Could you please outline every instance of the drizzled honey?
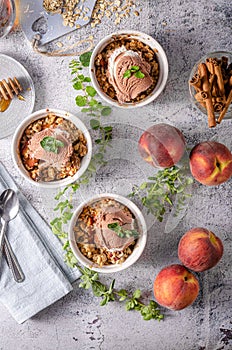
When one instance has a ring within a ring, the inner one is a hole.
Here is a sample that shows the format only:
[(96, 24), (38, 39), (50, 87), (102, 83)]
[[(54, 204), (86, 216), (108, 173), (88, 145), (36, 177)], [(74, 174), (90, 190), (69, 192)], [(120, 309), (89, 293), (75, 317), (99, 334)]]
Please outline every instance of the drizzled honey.
[(6, 111), (9, 106), (11, 102), (11, 99), (6, 100), (2, 97), (0, 97), (0, 112), (2, 112)]

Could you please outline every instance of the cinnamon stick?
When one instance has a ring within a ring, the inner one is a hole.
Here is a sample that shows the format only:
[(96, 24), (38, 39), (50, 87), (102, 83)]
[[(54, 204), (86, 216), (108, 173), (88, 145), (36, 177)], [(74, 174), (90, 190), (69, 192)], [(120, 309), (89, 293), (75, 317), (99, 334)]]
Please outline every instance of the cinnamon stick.
[(232, 89), (231, 87), (230, 92), (227, 99), (224, 107), (220, 114), (218, 119), (217, 122), (217, 123), (221, 123), (221, 122), (225, 115), (232, 101)]
[(206, 60), (206, 64), (207, 68), (210, 73), (210, 74), (214, 75), (215, 71), (214, 73), (214, 65), (212, 61), (212, 58), (207, 58)]
[(201, 76), (202, 83), (202, 87), (203, 91), (207, 93), (207, 97), (205, 100), (208, 118), (208, 125), (210, 128), (216, 126), (216, 122), (214, 110), (212, 100), (209, 81), (207, 68), (205, 63), (200, 63), (198, 67), (200, 78)]
[(201, 84), (202, 86), (201, 80), (199, 74), (195, 74), (192, 78), (189, 83), (190, 83), (190, 85), (194, 87), (195, 91), (197, 92), (201, 91)]
[(221, 112), (223, 110), (224, 104), (225, 103), (220, 102), (216, 102), (214, 105), (214, 111), (217, 112)]
[(225, 91), (223, 78), (222, 74), (221, 65), (217, 62), (219, 61), (214, 60), (214, 70), (217, 77), (217, 82), (219, 90), (221, 96), (224, 96), (225, 95)]

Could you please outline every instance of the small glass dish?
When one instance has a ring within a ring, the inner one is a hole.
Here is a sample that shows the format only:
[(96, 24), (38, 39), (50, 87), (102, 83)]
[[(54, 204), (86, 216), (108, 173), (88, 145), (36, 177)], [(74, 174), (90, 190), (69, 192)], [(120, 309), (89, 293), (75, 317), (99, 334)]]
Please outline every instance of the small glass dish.
[(14, 0), (1, 0), (0, 3), (0, 38), (3, 38), (9, 33), (13, 26), (15, 21), (16, 15), (16, 11), (15, 4)]
[[(231, 72), (232, 68), (232, 52), (222, 51), (214, 51), (216, 52), (211, 52), (206, 54), (199, 60), (196, 63), (193, 67), (191, 71), (188, 83), (189, 86), (189, 90), (191, 101), (195, 107), (197, 107), (200, 111), (206, 115), (207, 115), (207, 109), (203, 106), (201, 102), (197, 100), (195, 96), (197, 92), (193, 85), (189, 82), (194, 82), (194, 76), (195, 78), (197, 73), (198, 75), (198, 67), (200, 63), (206, 63), (210, 58), (214, 59), (214, 58), (219, 60), (223, 57), (227, 57), (228, 59), (227, 68), (228, 66)], [(223, 119), (231, 119), (232, 117), (232, 103), (230, 103), (230, 105)], [(220, 111), (216, 111), (214, 108), (214, 110), (215, 116), (217, 123), (220, 115)], [(217, 76), (215, 78), (217, 81)]]

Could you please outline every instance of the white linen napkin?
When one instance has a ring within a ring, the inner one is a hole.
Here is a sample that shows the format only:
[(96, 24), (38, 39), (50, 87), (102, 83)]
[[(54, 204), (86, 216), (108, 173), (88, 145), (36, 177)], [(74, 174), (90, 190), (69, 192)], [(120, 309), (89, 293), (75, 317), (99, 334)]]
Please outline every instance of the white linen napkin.
[(64, 263), (63, 258), (62, 244), (56, 236), (55, 237), (49, 227), (20, 191), (19, 193), (16, 185), (0, 161), (0, 194), (7, 188), (13, 189), (19, 197), (20, 209), (19, 213), (15, 219), (9, 222), (7, 233), (10, 243), (20, 264), (25, 275), (25, 280), (21, 283), (16, 283), (4, 257), (3, 256), (0, 280), (0, 301), (6, 306), (8, 310), (18, 323), (22, 323), (42, 310), (67, 294), (73, 289), (71, 283), (80, 276), (80, 272), (76, 269), (71, 269)]

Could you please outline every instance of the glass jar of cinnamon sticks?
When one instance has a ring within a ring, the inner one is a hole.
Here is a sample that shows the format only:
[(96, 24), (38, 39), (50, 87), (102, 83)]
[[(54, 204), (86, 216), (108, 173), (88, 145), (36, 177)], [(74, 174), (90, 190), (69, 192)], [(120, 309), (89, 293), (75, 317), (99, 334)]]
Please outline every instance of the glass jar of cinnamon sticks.
[(232, 53), (223, 51), (219, 52), (215, 52), (209, 53), (202, 57), (194, 66), (191, 72), (189, 80), (189, 89), (192, 102), (205, 114), (207, 114), (209, 128), (214, 127), (218, 124), (220, 124), (223, 119), (228, 119), (232, 118)]

